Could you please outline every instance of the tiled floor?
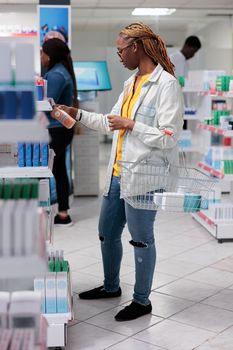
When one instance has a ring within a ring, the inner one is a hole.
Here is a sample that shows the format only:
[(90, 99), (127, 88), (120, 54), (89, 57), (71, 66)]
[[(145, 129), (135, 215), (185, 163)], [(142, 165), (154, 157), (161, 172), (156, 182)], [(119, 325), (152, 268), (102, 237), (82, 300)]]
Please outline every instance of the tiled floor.
[[(102, 265), (97, 231), (98, 217), (101, 200), (101, 196), (90, 198), (86, 197), (76, 198), (72, 206), (71, 213), (75, 225), (70, 228), (55, 230), (55, 247), (65, 250), (65, 255), (71, 264), (74, 296), (75, 316), (76, 321), (68, 329), (68, 339), (67, 350), (91, 349), (96, 350), (108, 349), (119, 350), (193, 350), (233, 350), (233, 243), (218, 244), (213, 237), (187, 214), (175, 214), (160, 212), (156, 222), (157, 262), (153, 285), (153, 290), (150, 297), (153, 307), (152, 315), (146, 316), (134, 321), (121, 323), (114, 320), (114, 315), (126, 304), (131, 300), (134, 281), (134, 268), (132, 247), (128, 243), (130, 238), (127, 229), (124, 234), (124, 255), (121, 272), (121, 285), (123, 292), (123, 296), (111, 300), (83, 301), (78, 298), (78, 293), (101, 284), (103, 279)], [(100, 157), (101, 188), (103, 188), (106, 161), (109, 151), (109, 146), (102, 146)]]

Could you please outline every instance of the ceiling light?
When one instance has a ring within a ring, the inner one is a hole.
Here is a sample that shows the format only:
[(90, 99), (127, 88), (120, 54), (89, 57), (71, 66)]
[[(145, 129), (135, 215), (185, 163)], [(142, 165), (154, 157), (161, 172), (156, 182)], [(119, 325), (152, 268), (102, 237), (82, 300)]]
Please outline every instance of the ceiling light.
[(137, 16), (161, 16), (170, 15), (176, 11), (176, 9), (166, 8), (135, 8), (132, 13), (132, 15)]

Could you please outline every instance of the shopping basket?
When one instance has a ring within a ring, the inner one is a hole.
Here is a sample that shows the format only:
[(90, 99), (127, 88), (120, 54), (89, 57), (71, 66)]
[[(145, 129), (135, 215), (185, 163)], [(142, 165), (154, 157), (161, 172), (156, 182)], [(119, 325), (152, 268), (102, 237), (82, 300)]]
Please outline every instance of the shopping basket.
[(173, 212), (196, 212), (202, 209), (208, 209), (209, 198), (214, 201), (215, 188), (217, 181), (215, 178), (211, 177), (197, 169), (184, 166), (177, 166), (165, 163), (158, 163), (148, 159), (133, 163), (135, 162), (120, 161), (119, 163), (121, 170), (120, 180), (121, 182), (121, 195), (125, 201), (135, 208), (139, 209), (156, 210), (160, 209)]

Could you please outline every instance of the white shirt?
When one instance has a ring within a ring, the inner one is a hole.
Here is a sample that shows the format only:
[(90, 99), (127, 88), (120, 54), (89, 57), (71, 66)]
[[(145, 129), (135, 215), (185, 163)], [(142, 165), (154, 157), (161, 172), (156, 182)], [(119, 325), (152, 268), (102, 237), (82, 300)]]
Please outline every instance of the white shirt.
[(187, 61), (185, 57), (181, 52), (182, 51), (178, 51), (173, 53), (170, 55), (171, 62), (174, 64), (175, 68), (175, 73), (176, 77), (181, 76), (187, 77), (189, 67)]
[[(183, 122), (183, 99), (182, 92), (177, 79), (167, 72), (158, 64), (148, 80), (141, 89), (140, 95), (134, 106), (132, 113), (132, 118), (135, 122), (133, 130), (125, 132), (124, 137), (122, 151), (122, 160), (136, 163), (148, 157), (155, 162), (161, 163), (167, 161), (172, 164), (179, 164), (179, 152), (176, 144), (182, 130)], [(112, 133), (109, 126), (107, 115), (103, 115), (80, 110), (79, 111), (76, 119), (89, 128), (100, 131), (104, 133)], [(113, 134), (112, 149), (107, 174), (107, 178), (104, 195), (108, 195), (116, 154), (118, 135), (119, 131), (117, 129)], [(134, 81), (135, 74), (124, 83), (124, 89), (110, 114), (113, 115), (120, 115), (123, 102), (129, 91)], [(129, 191), (133, 192), (137, 178), (131, 178)], [(173, 133), (175, 137), (171, 137), (163, 132), (167, 129)]]

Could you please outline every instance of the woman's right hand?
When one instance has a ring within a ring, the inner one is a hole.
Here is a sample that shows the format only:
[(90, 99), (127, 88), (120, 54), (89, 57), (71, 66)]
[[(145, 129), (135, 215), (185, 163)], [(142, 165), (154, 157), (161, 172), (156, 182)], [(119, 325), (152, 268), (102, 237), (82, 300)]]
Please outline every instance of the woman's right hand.
[(56, 105), (53, 107), (56, 107), (60, 109), (65, 111), (68, 114), (74, 119), (76, 120), (77, 112), (78, 114), (78, 109), (74, 107), (69, 107), (65, 105)]

